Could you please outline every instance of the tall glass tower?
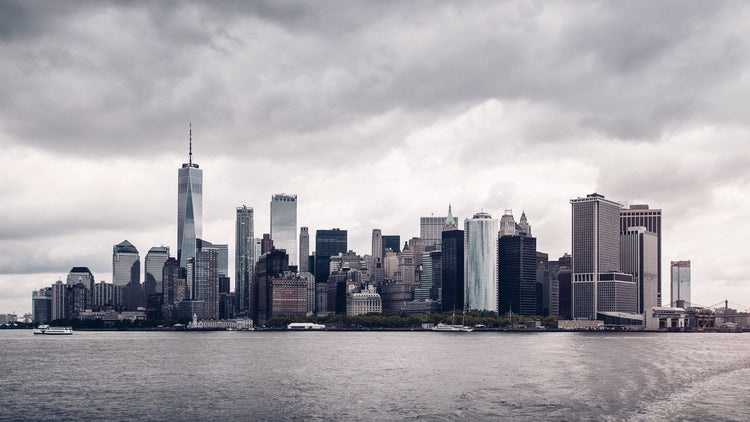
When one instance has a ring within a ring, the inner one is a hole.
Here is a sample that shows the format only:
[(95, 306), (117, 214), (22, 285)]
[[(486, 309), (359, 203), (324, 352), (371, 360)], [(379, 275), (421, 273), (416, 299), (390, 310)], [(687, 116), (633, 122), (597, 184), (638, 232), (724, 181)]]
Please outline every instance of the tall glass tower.
[(189, 162), (182, 165), (178, 172), (178, 246), (177, 257), (183, 272), (187, 267), (187, 259), (196, 257), (196, 239), (202, 237), (202, 172), (197, 164), (192, 162), (192, 130), (190, 126), (189, 140), (190, 138)]
[(251, 291), (255, 259), (254, 221), (253, 216), (254, 211), (252, 207), (243, 206), (236, 208), (236, 227), (235, 258), (236, 262), (235, 267), (236, 274), (235, 279), (235, 292), (237, 304), (237, 311), (238, 315), (246, 316), (250, 315), (252, 301), (251, 296)]
[(270, 236), (276, 249), (285, 249), (289, 257), (289, 265), (297, 265), (298, 254), (297, 253), (297, 195), (282, 194), (273, 194), (270, 206)]
[(497, 311), (497, 269), (498, 249), (497, 237), (499, 229), (499, 221), (492, 218), (490, 214), (481, 212), (476, 214), (470, 219), (466, 219), (464, 225), (464, 252), (465, 305), (467, 310), (480, 310)]

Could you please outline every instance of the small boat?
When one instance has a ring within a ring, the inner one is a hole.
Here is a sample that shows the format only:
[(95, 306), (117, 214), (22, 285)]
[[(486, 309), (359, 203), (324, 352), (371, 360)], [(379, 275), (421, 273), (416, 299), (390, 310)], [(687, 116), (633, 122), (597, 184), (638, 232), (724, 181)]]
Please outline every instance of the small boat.
[(38, 328), (34, 329), (33, 332), (36, 336), (38, 334), (51, 335), (72, 335), (73, 331), (72, 327), (51, 327), (48, 325), (43, 324), (38, 326)]
[(323, 330), (325, 329), (325, 325), (323, 324), (307, 323), (291, 323), (287, 325), (287, 329), (290, 330)]
[(455, 325), (455, 312), (453, 315), (453, 324), (449, 324), (441, 323), (438, 324), (432, 328), (433, 331), (450, 332), (472, 332), (474, 328), (463, 325)]

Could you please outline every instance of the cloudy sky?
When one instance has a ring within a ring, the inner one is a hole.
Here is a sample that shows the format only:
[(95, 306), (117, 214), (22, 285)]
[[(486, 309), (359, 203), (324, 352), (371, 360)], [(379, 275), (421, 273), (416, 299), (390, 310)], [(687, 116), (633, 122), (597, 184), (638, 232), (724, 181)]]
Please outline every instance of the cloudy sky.
[(419, 235), (419, 216), (445, 215), (449, 203), (462, 219), (482, 209), (498, 217), (508, 208), (518, 217), (525, 208), (540, 250), (555, 258), (570, 250), (570, 199), (596, 192), (623, 203), (644, 203), (663, 210), (664, 298), (669, 299), (669, 260), (693, 260), (693, 302), (709, 306), (726, 298), (737, 304), (750, 304), (747, 240), (750, 230), (750, 119), (750, 6), (742, 2), (498, 2), (492, 1), (326, 2), (68, 2), (0, 1), (0, 225), (0, 312), (31, 312), (31, 291), (49, 285), (75, 266), (89, 266), (98, 280), (111, 281), (111, 246), (128, 238), (144, 256), (151, 246), (168, 245), (176, 253), (177, 170), (187, 159), (188, 122), (193, 122), (194, 159), (204, 170), (204, 238), (216, 243), (229, 243), (232, 273), (235, 207), (244, 204), (256, 208), (255, 235), (269, 231), (269, 204), (272, 193), (298, 193), (298, 223), (313, 230), (337, 227), (348, 230), (350, 249), (369, 254), (371, 229), (408, 238)]

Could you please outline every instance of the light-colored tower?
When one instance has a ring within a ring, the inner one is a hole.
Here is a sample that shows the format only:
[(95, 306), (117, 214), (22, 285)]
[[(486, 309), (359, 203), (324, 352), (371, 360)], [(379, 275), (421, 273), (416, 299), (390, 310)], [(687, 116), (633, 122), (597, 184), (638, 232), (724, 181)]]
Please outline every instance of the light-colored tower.
[(671, 261), (671, 306), (678, 306), (678, 301), (683, 301), (687, 302), (682, 306), (689, 306), (691, 299), (691, 261)]
[(372, 234), (372, 266), (368, 267), (371, 277), (370, 283), (377, 286), (384, 281), (385, 274), (385, 264), (383, 254), (383, 245), (381, 229), (373, 229)]
[[(449, 210), (448, 215), (445, 220), (443, 226), (442, 231), (446, 231), (456, 230), (458, 229), (457, 224), (457, 220), (452, 214), (452, 207), (450, 203), (449, 205)], [(441, 233), (441, 245), (442, 243), (442, 232)]]
[(593, 193), (585, 197), (570, 200), (572, 207), (572, 315), (574, 319), (596, 319), (598, 312), (610, 311), (625, 312), (636, 312), (637, 302), (637, 290), (632, 276), (621, 273), (620, 213), (621, 204), (606, 199), (601, 194)]
[(243, 316), (247, 316), (250, 309), (251, 299), (251, 287), (253, 276), (255, 257), (254, 218), (254, 212), (253, 208), (244, 205), (236, 208), (235, 269), (235, 287), (237, 314)]
[(152, 247), (148, 252), (145, 258), (145, 275), (144, 280), (147, 281), (152, 280), (155, 284), (155, 293), (163, 293), (163, 270), (164, 264), (169, 257), (170, 249), (166, 246), (161, 246), (159, 247)]
[(658, 239), (656, 234), (649, 231), (644, 227), (630, 227), (625, 234), (621, 234), (621, 266), (624, 273), (632, 274), (638, 290), (637, 305), (637, 313), (649, 312), (650, 308), (660, 306), (658, 302)]
[(299, 253), (299, 273), (310, 272), (309, 269), (309, 228), (304, 226), (300, 228), (299, 243), (300, 252)]
[(275, 249), (284, 249), (289, 256), (289, 265), (297, 265), (298, 256), (297, 251), (297, 194), (274, 194), (270, 203), (271, 229), (270, 235)]
[(516, 228), (516, 224), (511, 209), (506, 209), (503, 215), (500, 220), (500, 226), (499, 233), (498, 237), (505, 236), (513, 236), (518, 234)]
[(634, 204), (626, 208), (620, 210), (620, 234), (625, 235), (630, 227), (645, 227), (647, 231), (656, 234), (657, 240), (658, 269), (657, 294), (657, 306), (661, 306), (662, 300), (662, 280), (661, 225), (662, 209), (650, 209), (648, 204)]
[(75, 285), (81, 283), (85, 285), (90, 291), (93, 291), (94, 277), (88, 267), (73, 267), (67, 277), (66, 284), (69, 285)]
[(464, 269), (465, 291), (465, 309), (470, 310), (480, 310), (497, 311), (497, 270), (498, 248), (497, 237), (499, 229), (499, 221), (487, 213), (481, 212), (474, 214), (473, 218), (464, 220)]
[(192, 162), (192, 130), (190, 125), (189, 139), (190, 141), (189, 162), (182, 165), (178, 172), (178, 246), (177, 257), (183, 272), (187, 267), (187, 258), (195, 257), (196, 249), (196, 238), (202, 238), (202, 171), (197, 164)]
[(139, 254), (136, 248), (129, 241), (125, 240), (122, 242), (113, 246), (113, 275), (112, 279), (115, 286), (124, 286), (130, 283), (140, 283), (140, 265)]

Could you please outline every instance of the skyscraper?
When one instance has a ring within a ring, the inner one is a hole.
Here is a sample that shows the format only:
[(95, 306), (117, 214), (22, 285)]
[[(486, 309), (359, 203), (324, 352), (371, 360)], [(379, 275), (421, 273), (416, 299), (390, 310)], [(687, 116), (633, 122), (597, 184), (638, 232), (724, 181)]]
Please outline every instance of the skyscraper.
[(252, 304), (251, 293), (255, 258), (254, 257), (255, 249), (253, 208), (242, 205), (242, 207), (237, 207), (236, 211), (235, 266), (235, 293), (237, 302), (236, 311), (239, 316), (249, 316), (250, 305)]
[(401, 253), (400, 235), (382, 235), (383, 257), (385, 257), (385, 251), (389, 248), (396, 253)]
[(499, 229), (499, 223), (497, 219), (493, 219), (489, 213), (480, 212), (475, 214), (472, 219), (466, 219), (464, 223), (464, 259), (465, 301), (467, 310), (478, 310), (497, 311), (497, 301), (498, 297), (497, 284), (497, 269), (498, 249), (497, 236)]
[(424, 251), (440, 250), (442, 241), (442, 233), (447, 217), (444, 216), (440, 217), (431, 216), (429, 217), (420, 217), (420, 237), (424, 242)]
[(75, 285), (81, 283), (85, 285), (88, 290), (93, 291), (94, 277), (88, 267), (73, 267), (67, 277), (66, 284), (69, 285)]
[(649, 205), (645, 204), (639, 205), (630, 205), (629, 208), (624, 208), (620, 210), (620, 235), (626, 235), (630, 227), (645, 227), (647, 231), (656, 234), (657, 244), (657, 260), (658, 264), (657, 275), (657, 306), (661, 306), (662, 300), (662, 260), (661, 245), (662, 241), (661, 237), (661, 221), (662, 209), (649, 209)]
[(373, 229), (372, 234), (372, 267), (369, 269), (371, 277), (371, 283), (377, 286), (383, 282), (384, 276), (383, 244), (382, 234), (381, 229)]
[(508, 235), (498, 237), (498, 313), (504, 314), (511, 311), (516, 314), (527, 315), (538, 315), (537, 302), (537, 262), (536, 239), (528, 236)]
[(298, 256), (297, 253), (297, 195), (282, 194), (273, 194), (270, 206), (270, 236), (273, 241), (276, 248), (285, 250), (289, 256), (289, 265), (293, 266), (297, 265)]
[(140, 261), (137, 249), (129, 242), (126, 240), (114, 246), (113, 247), (113, 285), (122, 287), (122, 301), (121, 305), (128, 309), (135, 310), (137, 307), (145, 305), (142, 287), (140, 281)]
[(155, 284), (155, 293), (162, 293), (163, 285), (162, 281), (164, 264), (169, 257), (169, 247), (165, 246), (158, 247), (152, 247), (148, 252), (145, 258), (145, 281), (152, 280)]
[(346, 253), (347, 249), (347, 231), (336, 228), (329, 230), (316, 230), (316, 237), (315, 264), (315, 277), (316, 283), (326, 283), (328, 279), (330, 267), (330, 258), (341, 253)]
[[(691, 261), (671, 261), (671, 306), (690, 306), (691, 298)], [(687, 303), (678, 302), (677, 301), (683, 301)]]
[(198, 316), (204, 319), (218, 319), (219, 309), (219, 287), (218, 264), (218, 249), (211, 247), (204, 247), (196, 253), (194, 273), (194, 289), (191, 291), (193, 300), (204, 301), (204, 312), (203, 316)]
[(190, 139), (189, 162), (182, 165), (178, 172), (178, 245), (177, 258), (184, 272), (187, 267), (187, 259), (195, 256), (196, 250), (196, 239), (202, 237), (202, 172), (197, 164), (192, 162), (192, 130), (190, 126)]
[[(458, 311), (462, 311), (464, 307), (464, 231), (456, 229), (455, 221), (453, 220), (452, 229), (443, 231), (441, 243), (441, 278), (442, 312)], [(451, 227), (447, 221), (445, 227)]]
[(660, 306), (658, 300), (658, 241), (657, 234), (649, 231), (644, 227), (629, 227), (626, 234), (621, 235), (621, 264), (623, 272), (632, 274), (638, 290), (637, 303), (637, 313), (647, 312), (650, 308)]
[(299, 273), (310, 272), (309, 265), (309, 228), (304, 226), (300, 228), (299, 243), (299, 267), (298, 269)]
[(635, 312), (637, 292), (631, 276), (620, 272), (620, 254), (619, 219), (621, 204), (607, 200), (600, 194), (594, 193), (583, 198), (571, 199), (572, 211), (572, 311), (574, 319), (597, 319), (597, 312)]

